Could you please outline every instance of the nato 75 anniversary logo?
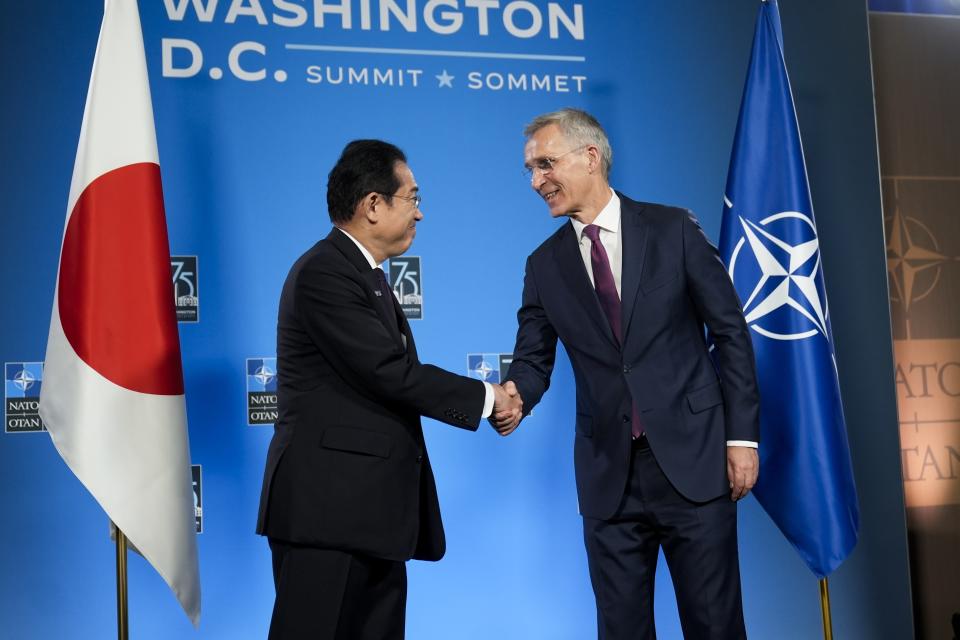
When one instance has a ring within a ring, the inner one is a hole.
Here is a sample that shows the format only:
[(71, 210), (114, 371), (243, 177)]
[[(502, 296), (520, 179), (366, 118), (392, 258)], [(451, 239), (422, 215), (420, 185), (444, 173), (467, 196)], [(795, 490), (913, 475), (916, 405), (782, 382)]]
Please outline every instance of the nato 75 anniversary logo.
[(407, 319), (423, 319), (423, 303), (421, 257), (417, 256), (400, 256), (389, 259), (389, 282), (396, 296)]
[(203, 503), (202, 480), (202, 465), (194, 464), (191, 467), (192, 485), (194, 504), (196, 532), (199, 534), (203, 532)]
[(198, 256), (170, 256), (174, 294), (174, 298), (178, 322), (189, 322), (194, 323), (199, 321)]

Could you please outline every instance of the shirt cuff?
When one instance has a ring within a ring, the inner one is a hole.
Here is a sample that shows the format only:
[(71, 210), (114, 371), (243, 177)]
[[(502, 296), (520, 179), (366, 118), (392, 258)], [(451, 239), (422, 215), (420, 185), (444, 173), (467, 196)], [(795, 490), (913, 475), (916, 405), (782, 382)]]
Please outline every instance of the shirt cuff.
[(727, 447), (738, 446), (743, 447), (754, 448), (754, 449), (758, 448), (758, 443), (751, 441), (733, 440), (729, 440), (725, 442)]
[(491, 384), (487, 382), (483, 382), (485, 389), (485, 396), (482, 414), (481, 413), (481, 419), (489, 418), (493, 411), (494, 399), (495, 396), (493, 388)]

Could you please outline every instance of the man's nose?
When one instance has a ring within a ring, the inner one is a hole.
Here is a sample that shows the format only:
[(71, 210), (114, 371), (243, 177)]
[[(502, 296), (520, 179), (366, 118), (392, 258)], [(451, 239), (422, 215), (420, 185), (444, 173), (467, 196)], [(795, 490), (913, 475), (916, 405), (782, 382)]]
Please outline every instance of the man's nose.
[(531, 174), (531, 186), (534, 190), (539, 191), (540, 187), (546, 182), (545, 176), (538, 168), (534, 167)]

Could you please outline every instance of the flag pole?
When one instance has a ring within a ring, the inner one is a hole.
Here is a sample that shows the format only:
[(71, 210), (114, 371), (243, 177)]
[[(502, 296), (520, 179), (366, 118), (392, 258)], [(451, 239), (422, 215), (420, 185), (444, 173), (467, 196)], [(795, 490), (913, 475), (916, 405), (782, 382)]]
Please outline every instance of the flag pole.
[(125, 535), (119, 528), (115, 527), (116, 537), (116, 562), (117, 584), (117, 620), (118, 640), (128, 640), (128, 612), (127, 589), (127, 540)]
[(825, 577), (819, 580), (819, 586), (821, 605), (823, 624), (824, 640), (833, 640), (831, 611), (827, 578)]

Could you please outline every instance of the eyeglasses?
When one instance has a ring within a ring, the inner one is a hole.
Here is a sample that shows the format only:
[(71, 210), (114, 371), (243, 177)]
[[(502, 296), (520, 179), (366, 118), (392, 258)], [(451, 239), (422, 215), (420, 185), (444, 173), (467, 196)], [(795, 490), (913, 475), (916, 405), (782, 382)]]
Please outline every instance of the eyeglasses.
[(389, 197), (397, 198), (408, 201), (413, 203), (415, 209), (416, 207), (418, 210), (422, 202), (422, 196), (418, 193), (411, 196), (403, 196), (396, 194), (391, 195), (385, 194), (380, 194)]
[(523, 166), (523, 174), (527, 180), (531, 179), (535, 172), (539, 171), (543, 175), (549, 174), (554, 168), (558, 160), (567, 155), (583, 149), (590, 145), (582, 145), (582, 146), (569, 150), (556, 156), (539, 158), (532, 161), (532, 165)]

